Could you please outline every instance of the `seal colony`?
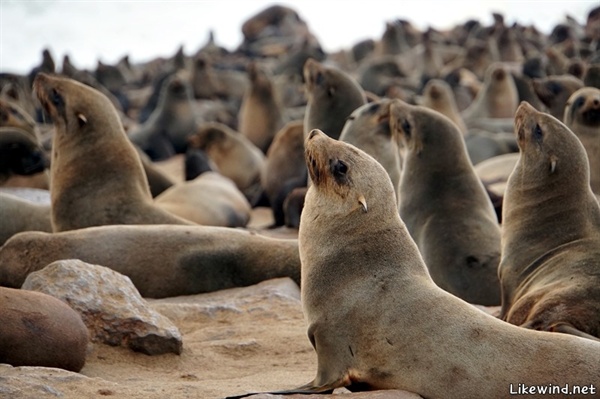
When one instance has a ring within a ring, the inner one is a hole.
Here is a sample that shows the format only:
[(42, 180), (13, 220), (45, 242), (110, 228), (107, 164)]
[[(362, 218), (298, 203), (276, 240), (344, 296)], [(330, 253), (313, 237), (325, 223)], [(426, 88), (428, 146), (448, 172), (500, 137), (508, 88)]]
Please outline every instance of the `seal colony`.
[[(508, 397), (511, 383), (589, 385), (599, 376), (598, 333), (598, 252), (597, 205), (586, 190), (584, 153), (565, 127), (541, 114), (527, 113), (514, 134), (514, 114), (521, 100), (564, 121), (587, 150), (592, 191), (598, 187), (598, 53), (600, 49), (600, 7), (593, 9), (585, 26), (569, 18), (549, 35), (517, 22), (507, 25), (498, 13), (492, 25), (470, 20), (449, 30), (419, 30), (404, 19), (387, 23), (383, 37), (366, 40), (347, 50), (326, 54), (297, 12), (285, 7), (273, 7), (249, 20), (242, 45), (233, 52), (218, 46), (213, 34), (200, 50), (187, 55), (182, 45), (173, 54), (135, 65), (126, 56), (114, 66), (99, 62), (96, 71), (78, 70), (65, 56), (61, 76), (49, 50), (30, 75), (0, 73), (0, 130), (16, 132), (0, 140), (3, 185), (30, 184), (33, 177), (48, 175), (40, 150), (51, 151), (50, 205), (36, 207), (5, 195), (0, 202), (0, 286), (20, 287), (27, 274), (57, 259), (77, 258), (127, 274), (145, 297), (171, 297), (249, 285), (277, 277), (291, 277), (294, 294), (284, 312), (271, 312), (268, 320), (230, 308), (229, 292), (219, 293), (220, 300), (200, 326), (210, 334), (185, 340), (189, 350), (219, 369), (206, 373), (186, 355), (169, 375), (159, 362), (147, 364), (145, 382), (122, 380), (135, 398), (153, 391), (179, 399), (184, 395), (219, 397), (244, 389), (284, 388), (291, 368), (270, 376), (269, 365), (291, 357), (296, 371), (310, 372), (310, 342), (295, 339), (295, 348), (281, 336), (286, 319), (293, 318), (295, 334), (302, 334), (298, 284), (302, 283), (302, 298), (319, 369), (315, 380), (297, 391), (309, 393), (346, 386), (353, 390), (403, 388), (431, 398)], [(83, 374), (104, 378), (102, 367), (124, 367), (108, 374), (112, 384), (144, 361), (120, 362), (100, 350), (86, 356), (92, 364)], [(497, 211), (506, 208), (500, 280), (497, 275), (498, 227), (468, 159), (487, 168), (480, 172)], [(503, 321), (484, 315), (466, 302), (492, 304), (502, 300)], [(440, 190), (456, 170), (469, 171), (453, 185), (464, 192), (452, 201)], [(197, 222), (241, 227), (236, 229), (172, 224), (191, 224), (170, 212)], [(504, 184), (517, 160), (519, 156), (518, 176), (513, 176), (503, 205)], [(253, 321), (262, 331), (250, 339), (243, 320)], [(160, 386), (169, 376), (186, 385), (173, 389)], [(456, 123), (416, 106), (419, 100)], [(390, 104), (402, 101), (405, 105), (390, 119)], [(212, 169), (194, 181), (182, 183), (184, 150), (186, 180)], [(541, 137), (526, 121), (539, 118)], [(19, 334), (26, 350), (36, 341)], [(518, 190), (539, 192), (533, 200)], [(435, 149), (444, 137), (453, 143)], [(310, 132), (309, 147), (305, 160), (304, 143)], [(206, 356), (213, 348), (220, 348), (215, 358)], [(315, 187), (306, 188), (309, 171)], [(402, 191), (394, 203), (394, 185)], [(459, 277), (449, 269), (467, 270)], [(218, 322), (224, 335), (211, 328)], [(524, 219), (517, 215), (530, 205)], [(331, 141), (316, 130), (343, 142)], [(485, 224), (473, 221), (484, 214)], [(199, 381), (188, 378), (201, 371)]]
[(528, 384), (556, 384), (558, 380), (576, 384), (588, 384), (600, 374), (600, 343), (582, 338), (529, 330), (513, 326), (484, 313), (436, 286), (430, 276), (416, 245), (398, 214), (393, 187), (385, 169), (369, 155), (351, 145), (331, 139), (319, 130), (309, 132), (306, 144), (306, 159), (312, 184), (308, 191), (300, 225), (299, 244), (302, 277), (301, 298), (308, 328), (308, 337), (316, 352), (318, 360), (317, 374), (314, 380), (298, 388), (273, 393), (330, 393), (336, 388), (345, 387), (353, 391), (397, 388), (416, 393), (426, 398), (506, 398), (511, 381), (524, 381)]

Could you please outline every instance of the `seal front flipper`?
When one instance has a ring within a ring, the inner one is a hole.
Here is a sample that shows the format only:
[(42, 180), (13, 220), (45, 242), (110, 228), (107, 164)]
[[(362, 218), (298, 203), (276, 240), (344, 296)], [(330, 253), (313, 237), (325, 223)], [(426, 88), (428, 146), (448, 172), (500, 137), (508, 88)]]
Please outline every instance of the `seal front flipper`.
[(329, 394), (333, 393), (334, 389), (339, 388), (345, 387), (348, 383), (348, 378), (344, 376), (330, 383), (325, 384), (318, 386), (314, 386), (314, 381), (294, 389), (280, 391), (266, 392), (259, 392), (249, 393), (237, 396), (226, 397), (225, 399), (234, 399), (248, 397), (254, 395), (265, 394), (280, 395), (303, 394)]

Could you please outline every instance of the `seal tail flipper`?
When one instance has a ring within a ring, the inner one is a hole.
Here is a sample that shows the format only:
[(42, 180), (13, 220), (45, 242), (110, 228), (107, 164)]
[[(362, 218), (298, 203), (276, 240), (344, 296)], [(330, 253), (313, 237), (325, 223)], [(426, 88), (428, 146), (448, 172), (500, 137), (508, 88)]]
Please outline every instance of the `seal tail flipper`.
[(589, 334), (582, 331), (576, 328), (570, 324), (562, 322), (558, 322), (560, 323), (555, 323), (551, 325), (547, 328), (547, 331), (563, 333), (578, 336), (584, 338), (591, 339), (596, 341), (600, 341), (600, 338)]
[(225, 399), (235, 399), (247, 397), (254, 395), (263, 394), (280, 395), (303, 394), (329, 394), (333, 393), (334, 389), (339, 388), (345, 387), (348, 381), (344, 378), (341, 378), (330, 383), (324, 384), (319, 386), (315, 386), (312, 382), (296, 388), (288, 390), (277, 391), (267, 392), (259, 392), (249, 393), (237, 396), (226, 397)]

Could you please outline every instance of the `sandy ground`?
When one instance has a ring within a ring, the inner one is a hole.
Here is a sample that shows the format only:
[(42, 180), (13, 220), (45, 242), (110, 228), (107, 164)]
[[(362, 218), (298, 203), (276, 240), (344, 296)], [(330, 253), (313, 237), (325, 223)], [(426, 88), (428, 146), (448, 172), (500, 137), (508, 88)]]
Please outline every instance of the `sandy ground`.
[[(0, 398), (38, 398), (49, 397), (72, 398), (107, 397), (122, 398), (217, 398), (251, 392), (285, 389), (301, 385), (313, 379), (316, 369), (316, 356), (308, 340), (299, 297), (299, 287), (291, 280), (286, 278), (267, 281), (255, 286), (226, 290), (214, 293), (149, 301), (153, 308), (170, 318), (179, 328), (183, 336), (183, 353), (179, 355), (148, 356), (123, 348), (97, 344), (90, 345), (86, 364), (80, 374), (67, 372), (59, 369), (0, 366)], [(386, 391), (379, 394), (351, 394), (350, 397), (412, 398), (419, 397), (398, 391)], [(256, 397), (271, 397), (269, 394)], [(340, 394), (348, 391), (338, 390)]]

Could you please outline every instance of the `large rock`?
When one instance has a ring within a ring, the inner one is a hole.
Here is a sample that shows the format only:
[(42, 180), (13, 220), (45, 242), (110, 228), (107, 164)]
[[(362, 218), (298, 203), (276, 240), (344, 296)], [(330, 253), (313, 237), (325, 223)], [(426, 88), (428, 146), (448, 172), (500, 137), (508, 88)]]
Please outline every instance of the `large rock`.
[(41, 270), (30, 274), (21, 288), (42, 292), (63, 300), (79, 313), (89, 330), (92, 341), (96, 341), (115, 346), (126, 346), (136, 351), (151, 355), (170, 353), (180, 354), (182, 350), (182, 338), (179, 331), (168, 318), (150, 308), (134, 286), (129, 278), (103, 266), (91, 265), (78, 260), (64, 260), (54, 262)]

